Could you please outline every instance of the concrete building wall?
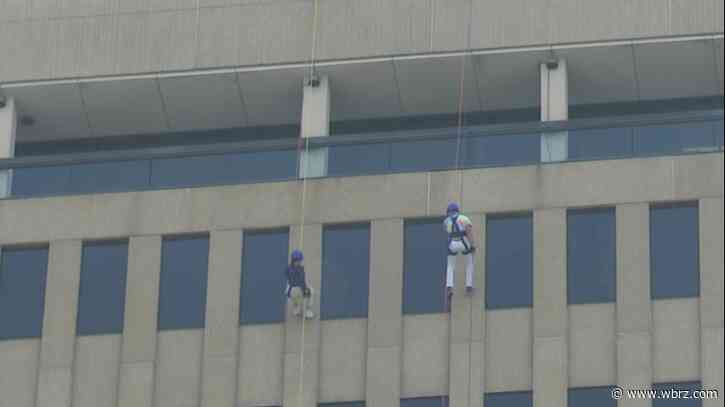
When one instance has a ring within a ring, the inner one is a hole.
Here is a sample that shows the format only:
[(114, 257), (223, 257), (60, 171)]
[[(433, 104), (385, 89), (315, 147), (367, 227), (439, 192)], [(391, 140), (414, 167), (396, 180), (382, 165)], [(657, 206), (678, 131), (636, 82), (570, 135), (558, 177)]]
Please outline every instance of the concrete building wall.
[[(0, 69), (0, 82), (39, 79), (121, 74), (229, 66), (249, 66), (307, 61), (312, 53), (313, 31), (317, 41), (316, 58), (325, 60), (457, 50), (498, 48), (723, 32), (722, 0), (655, 0), (602, 2), (595, 0), (442, 0), (425, 1), (405, 0), (281, 0), (259, 1), (225, 0), (104, 0), (88, 1), (66, 0), (3, 0), (0, 4), (0, 54), (4, 57)], [(316, 13), (318, 24), (313, 28)]]
[[(448, 395), (456, 407), (480, 406), (483, 392), (530, 390), (542, 405), (559, 405), (566, 400), (566, 387), (616, 385), (633, 387), (661, 381), (701, 380), (704, 388), (722, 389), (723, 297), (722, 256), (723, 154), (711, 154), (464, 171), (463, 209), (471, 215), (482, 243), (486, 214), (527, 209), (534, 212), (534, 306), (530, 308), (484, 311), (484, 243), (476, 254), (477, 293), (470, 298), (457, 291), (450, 314), (401, 315), (403, 219), (436, 215), (455, 194), (448, 186), (455, 173), (419, 173), (309, 180), (304, 232), (299, 229), (299, 186), (298, 182), (0, 201), (0, 245), (51, 242), (43, 338), (0, 342), (0, 406), (249, 406), (276, 405), (314, 407), (317, 402), (367, 400), (367, 406), (393, 407), (401, 397)], [(302, 246), (312, 287), (321, 287), (322, 224), (371, 220), (370, 302), (368, 319), (306, 321), (303, 342), (300, 320), (289, 318), (285, 323), (238, 327), (238, 304), (242, 229), (290, 225), (290, 248)], [(617, 214), (618, 295), (616, 304), (566, 305), (566, 226), (565, 207), (615, 205)], [(650, 301), (649, 288), (649, 202), (699, 200), (701, 298)], [(162, 234), (211, 231), (206, 329), (157, 332), (156, 317)], [(130, 236), (125, 331), (123, 335), (75, 337), (75, 314), (82, 240)], [(305, 373), (300, 387), (299, 370), (301, 361)], [(722, 406), (722, 399), (708, 406)]]

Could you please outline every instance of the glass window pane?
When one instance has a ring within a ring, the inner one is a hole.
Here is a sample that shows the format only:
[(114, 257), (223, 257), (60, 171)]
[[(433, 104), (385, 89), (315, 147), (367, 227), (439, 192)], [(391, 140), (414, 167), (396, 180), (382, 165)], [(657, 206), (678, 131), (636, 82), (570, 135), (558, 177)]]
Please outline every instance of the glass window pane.
[(567, 293), (569, 304), (579, 304), (612, 302), (616, 301), (616, 249), (615, 212), (613, 208), (599, 209), (573, 210), (568, 211), (567, 224)]
[(471, 137), (466, 140), (465, 145), (465, 166), (473, 167), (532, 164), (539, 162), (540, 156), (540, 136), (537, 134), (528, 134), (524, 135), (511, 135)]
[[(678, 383), (658, 383), (654, 384), (653, 389), (661, 394), (654, 401), (653, 399), (652, 407), (699, 407), (703, 405), (702, 398), (694, 399), (692, 392), (694, 391), (703, 389), (700, 382), (680, 382)], [(689, 398), (685, 398), (685, 396), (689, 396)]]
[(319, 407), (365, 407), (365, 402), (363, 401), (354, 401), (350, 402), (337, 402), (323, 403), (319, 403)]
[(721, 120), (714, 123), (714, 131), (716, 138), (716, 146), (720, 148), (722, 151), (724, 144), (724, 122), (725, 121)]
[(448, 407), (448, 396), (437, 396), (435, 397), (409, 398), (400, 400), (400, 407)]
[(569, 158), (575, 160), (627, 157), (632, 156), (632, 130), (629, 128), (611, 128), (609, 129), (595, 129), (573, 130), (569, 132), (568, 146)]
[(484, 396), (484, 407), (532, 407), (533, 405), (532, 392), (528, 391), (523, 391), (519, 392), (509, 392), (487, 393)]
[(285, 276), (289, 247), (289, 234), (288, 229), (280, 230), (245, 232), (242, 247), (242, 274), (240, 300), (240, 325), (282, 322), (284, 319), (285, 296), (284, 298)]
[(70, 181), (70, 167), (66, 166), (57, 166), (55, 167), (21, 168), (13, 170), (12, 183), (12, 195), (19, 197), (56, 195), (67, 193)]
[(158, 328), (162, 330), (203, 328), (205, 324), (205, 315), (209, 246), (209, 240), (207, 236), (164, 238), (162, 246), (162, 263), (160, 280), (159, 297)]
[(71, 193), (88, 193), (97, 192), (130, 191), (144, 189), (149, 185), (149, 181), (150, 161), (138, 161), (110, 162), (101, 163), (71, 165), (70, 187), (69, 189)]
[(506, 216), (492, 216), (487, 218), (486, 236), (486, 309), (523, 307), (531, 307), (533, 299), (533, 224), (531, 214)]
[(650, 155), (657, 155), (674, 154), (690, 152), (709, 151), (714, 148), (714, 130), (712, 122), (693, 122), (691, 123), (672, 124), (653, 126), (646, 126), (635, 128), (634, 133), (634, 145), (636, 154), (645, 156)]
[(455, 138), (451, 139), (425, 141), (415, 142), (400, 142), (391, 144), (391, 167), (392, 171), (420, 171), (440, 169), (449, 169), (455, 167), (457, 143)]
[(653, 206), (650, 211), (650, 252), (651, 274), (651, 294), (653, 299), (657, 299), (699, 296), (699, 239), (698, 210), (697, 203), (663, 206)]
[(390, 170), (390, 144), (369, 144), (355, 145), (333, 146), (329, 148), (328, 174), (332, 176), (383, 173)]
[(366, 318), (368, 313), (368, 303), (370, 256), (370, 229), (369, 224), (358, 224), (356, 225), (346, 225), (326, 226), (323, 230), (322, 268), (321, 307), (321, 319), (349, 318)]
[(411, 220), (405, 222), (404, 229), (404, 263), (403, 286), (403, 314), (409, 314), (440, 313), (445, 311), (445, 297), (444, 292), (447, 249), (446, 251), (447, 236), (440, 218), (431, 219)]
[(617, 403), (616, 399), (612, 397), (612, 387), (593, 387), (589, 388), (577, 388), (569, 389), (568, 394), (568, 407), (616, 407)]
[(0, 251), (0, 340), (28, 338), (36, 338), (41, 337), (44, 311), (44, 301), (48, 260), (48, 248), (16, 248), (2, 247)]
[(128, 250), (128, 242), (104, 242), (85, 244), (83, 248), (78, 305), (77, 335), (115, 334), (123, 332)]

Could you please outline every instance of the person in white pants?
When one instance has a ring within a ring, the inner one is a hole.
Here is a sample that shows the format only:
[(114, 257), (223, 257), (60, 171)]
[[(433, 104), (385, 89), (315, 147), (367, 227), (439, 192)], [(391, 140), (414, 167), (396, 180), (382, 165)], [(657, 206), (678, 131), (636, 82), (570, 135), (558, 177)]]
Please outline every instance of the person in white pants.
[(466, 293), (470, 295), (473, 291), (473, 277), (474, 269), (473, 254), (476, 250), (472, 230), (472, 224), (469, 218), (461, 214), (459, 206), (455, 203), (450, 203), (447, 208), (444, 222), (444, 226), (448, 236), (448, 243), (447, 247), (448, 253), (447, 259), (446, 282), (446, 292), (449, 297), (453, 294), (454, 280), (454, 276), (456, 264), (456, 256), (460, 254), (464, 256), (466, 263), (465, 271), (466, 275)]
[(291, 300), (292, 306), (292, 312), (294, 316), (300, 316), (304, 314), (304, 318), (309, 319), (314, 318), (315, 315), (312, 309), (313, 303), (313, 290), (307, 283), (303, 262), (304, 257), (301, 251), (295, 249), (291, 255), (291, 259), (290, 264), (287, 268), (285, 273), (287, 282), (287, 286), (285, 292), (286, 296)]

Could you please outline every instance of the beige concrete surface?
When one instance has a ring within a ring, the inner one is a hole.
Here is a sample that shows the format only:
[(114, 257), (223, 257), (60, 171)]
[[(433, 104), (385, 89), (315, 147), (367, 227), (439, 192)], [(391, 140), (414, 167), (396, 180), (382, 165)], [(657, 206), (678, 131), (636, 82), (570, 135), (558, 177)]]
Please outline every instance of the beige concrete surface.
[(122, 339), (121, 335), (91, 335), (76, 338), (75, 359), (73, 367), (73, 399), (72, 406), (77, 407), (114, 407), (118, 405), (117, 399), (121, 356), (121, 345)]
[(204, 331), (199, 329), (193, 330), (171, 330), (159, 332), (157, 342), (156, 367), (154, 383), (154, 407), (194, 407), (199, 405), (201, 400), (201, 378), (202, 354)]
[(342, 319), (321, 321), (321, 332), (319, 377), (319, 402), (355, 401), (364, 399), (366, 391), (365, 387), (367, 352), (367, 323), (365, 319)]
[(449, 344), (448, 339), (449, 319), (447, 314), (424, 314), (420, 315), (407, 315), (403, 317), (403, 347), (402, 362), (401, 399), (415, 396), (433, 396), (447, 393)]
[(37, 387), (38, 365), (40, 349), (40, 339), (0, 340), (0, 394), (4, 395), (0, 400), (0, 407), (34, 407)]
[(284, 324), (265, 324), (263, 325), (248, 325), (240, 328), (239, 372), (238, 377), (237, 403), (242, 406), (253, 405), (278, 405), (282, 403), (284, 369), (283, 365), (284, 345)]
[(698, 298), (686, 298), (682, 299), (655, 300), (652, 307), (653, 323), (653, 369), (654, 383), (663, 382), (694, 381), (700, 378), (701, 333), (698, 315), (699, 303)]

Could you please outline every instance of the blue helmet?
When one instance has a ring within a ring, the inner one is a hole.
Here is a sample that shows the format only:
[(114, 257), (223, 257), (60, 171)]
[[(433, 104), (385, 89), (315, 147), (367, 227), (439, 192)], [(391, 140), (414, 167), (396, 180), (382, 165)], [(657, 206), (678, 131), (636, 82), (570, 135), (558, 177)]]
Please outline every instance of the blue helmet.
[(302, 261), (304, 258), (303, 253), (299, 250), (294, 250), (291, 254), (291, 261), (294, 262)]
[(450, 215), (452, 213), (459, 213), (460, 211), (459, 205), (457, 203), (453, 202), (452, 202), (447, 206), (446, 213), (448, 215)]

